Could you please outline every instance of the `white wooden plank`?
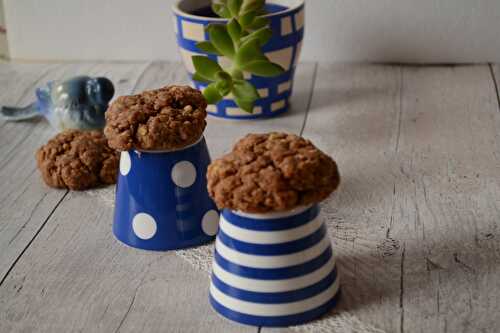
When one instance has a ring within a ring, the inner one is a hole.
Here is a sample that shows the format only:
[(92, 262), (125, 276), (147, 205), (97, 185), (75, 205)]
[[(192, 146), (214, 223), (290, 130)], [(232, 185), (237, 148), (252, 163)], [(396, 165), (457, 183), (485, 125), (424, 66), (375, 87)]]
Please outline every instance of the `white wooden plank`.
[(403, 292), (400, 297), (404, 315), (401, 319), (402, 329), (406, 332), (426, 331), (443, 332), (496, 332), (500, 324), (498, 313), (500, 301), (500, 245), (498, 232), (500, 221), (500, 117), (496, 93), (488, 66), (472, 66), (453, 68), (409, 68), (404, 71), (404, 79), (399, 156), (400, 175), (396, 188), (394, 212), (395, 223), (394, 236), (404, 242), (401, 271)]
[(500, 244), (498, 240), (500, 178), (499, 143), (500, 115), (493, 83), (487, 66), (455, 67), (412, 67), (348, 66), (320, 66), (312, 105), (304, 134), (338, 160), (343, 182), (338, 192), (322, 206), (338, 258), (343, 296), (338, 309), (318, 322), (293, 329), (308, 331), (334, 329), (339, 332), (441, 332), (496, 332), (499, 324), (498, 309), (500, 302)]
[(92, 196), (77, 192), (70, 192), (53, 215), (48, 223), (5, 281), (0, 291), (0, 331), (18, 331), (35, 330), (42, 332), (94, 331), (99, 332), (119, 331), (124, 332), (156, 332), (161, 331), (184, 332), (257, 331), (230, 325), (208, 311), (207, 277), (188, 272), (193, 269), (172, 253), (150, 252), (129, 248), (115, 240), (111, 232), (112, 208), (101, 204)]
[[(0, 157), (0, 181), (2, 188), (0, 195), (0, 281), (43, 225), (52, 211), (66, 193), (64, 190), (53, 190), (44, 185), (37, 171), (34, 156), (35, 150), (54, 134), (46, 122), (42, 119), (32, 121), (0, 124)], [(60, 79), (79, 74), (102, 75), (107, 75), (114, 81), (118, 92), (130, 91), (145, 65), (114, 65), (111, 71), (105, 66), (91, 63), (54, 65), (24, 64), (0, 64), (0, 87), (0, 104), (23, 105), (30, 103), (34, 98), (34, 90), (37, 85), (44, 85), (48, 80)]]

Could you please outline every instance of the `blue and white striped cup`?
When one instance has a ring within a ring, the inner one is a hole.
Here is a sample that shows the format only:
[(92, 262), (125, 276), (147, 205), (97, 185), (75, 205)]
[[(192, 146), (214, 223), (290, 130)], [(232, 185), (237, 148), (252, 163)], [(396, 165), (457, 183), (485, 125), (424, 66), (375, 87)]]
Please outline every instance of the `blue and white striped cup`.
[(210, 290), (210, 301), (214, 309), (224, 317), (243, 324), (258, 326), (287, 326), (300, 324), (317, 318), (335, 306), (339, 293), (339, 281), (330, 241), (324, 224), (319, 214), (318, 204), (309, 207), (295, 209), (286, 213), (250, 214), (226, 210), (221, 214), (219, 231), (216, 241)]

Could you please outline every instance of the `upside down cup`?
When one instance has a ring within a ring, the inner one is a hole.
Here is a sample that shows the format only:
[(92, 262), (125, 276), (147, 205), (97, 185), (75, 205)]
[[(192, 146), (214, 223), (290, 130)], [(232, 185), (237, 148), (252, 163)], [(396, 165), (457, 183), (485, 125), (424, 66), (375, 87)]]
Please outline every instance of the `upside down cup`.
[(220, 222), (220, 230), (217, 236), (210, 290), (210, 301), (214, 309), (223, 316), (240, 323), (257, 326), (287, 326), (301, 324), (317, 318), (335, 306), (339, 293), (339, 281), (331, 246), (324, 223), (318, 215), (320, 208), (316, 205), (292, 210), (283, 213), (249, 214), (228, 210), (223, 211)]
[[(148, 250), (162, 251), (197, 246), (213, 240), (218, 228), (219, 213), (215, 205), (208, 195), (207, 190), (206, 174), (210, 159), (205, 139), (202, 135), (204, 124), (197, 125), (196, 109), (203, 109), (205, 104), (183, 106), (191, 100), (184, 95), (191, 94), (199, 95), (193, 88), (175, 86), (117, 100), (107, 112), (110, 124), (106, 132), (110, 145), (122, 147), (123, 138), (113, 136), (113, 123), (119, 122), (115, 117), (127, 117), (127, 113), (132, 109), (140, 115), (149, 115), (141, 119), (146, 119), (147, 130), (138, 130), (139, 135), (150, 133), (160, 127), (159, 133), (166, 133), (164, 129), (187, 131), (188, 122), (198, 130), (190, 132), (192, 137), (184, 135), (186, 141), (196, 140), (189, 144), (168, 142), (165, 137), (142, 139), (130, 149), (121, 152), (116, 194), (115, 211), (113, 225), (113, 232), (117, 239), (132, 247)], [(152, 150), (144, 149), (144, 143), (139, 147), (141, 142), (152, 142), (149, 146), (157, 148)], [(207, 115), (203, 111), (199, 120)], [(159, 149), (162, 147), (172, 146), (168, 149)], [(152, 105), (157, 107), (148, 108), (148, 103)]]
[[(223, 209), (220, 219), (220, 227), (216, 240), (209, 296), (212, 307), (221, 315), (231, 320), (244, 324), (258, 326), (287, 326), (301, 324), (312, 320), (327, 312), (335, 306), (339, 297), (339, 280), (330, 240), (317, 203), (324, 198), (338, 186), (339, 178), (335, 162), (304, 139), (291, 135), (272, 133), (261, 135), (250, 135), (241, 140), (229, 154), (213, 163), (208, 169), (209, 191), (219, 207)], [(302, 191), (307, 185), (294, 188), (294, 179), (305, 178), (301, 173), (300, 168), (310, 168), (315, 176), (309, 178), (311, 191), (307, 192)], [(229, 183), (243, 183), (229, 195), (225, 191)], [(284, 177), (289, 163), (295, 166), (294, 173)], [(249, 170), (256, 173), (256, 177), (247, 178)], [(287, 156), (293, 159), (285, 162)]]
[(130, 151), (121, 153), (120, 164), (120, 172), (117, 184), (113, 231), (117, 239), (130, 246), (148, 250), (167, 250), (184, 248), (203, 244), (213, 240), (218, 228), (218, 211), (207, 193), (205, 175), (210, 159), (205, 139), (201, 138), (197, 143), (180, 150), (161, 152)]

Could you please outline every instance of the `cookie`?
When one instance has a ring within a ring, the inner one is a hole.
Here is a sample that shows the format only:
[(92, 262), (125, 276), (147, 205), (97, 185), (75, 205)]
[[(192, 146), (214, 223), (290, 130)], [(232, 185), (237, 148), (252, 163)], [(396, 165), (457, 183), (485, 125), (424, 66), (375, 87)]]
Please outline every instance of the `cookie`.
[(58, 134), (47, 142), (44, 146), (40, 147), (36, 153), (36, 158), (38, 167), (46, 184), (49, 186), (57, 188), (68, 188), (74, 190), (84, 190), (104, 184), (114, 184), (116, 181), (119, 159), (118, 153), (107, 145), (106, 139), (101, 131), (91, 131), (67, 130)]
[(215, 161), (209, 166), (207, 174), (209, 194), (220, 209), (225, 208), (251, 213), (263, 213), (289, 210), (298, 206), (307, 205), (320, 202), (338, 187), (340, 180), (337, 166), (334, 160), (314, 146), (310, 141), (292, 134), (278, 133), (249, 134), (238, 142), (230, 153)]
[(188, 86), (178, 86), (174, 85), (155, 90), (147, 91), (137, 95), (123, 96), (116, 99), (109, 107), (106, 113), (106, 125), (104, 132), (111, 147), (121, 151), (133, 149), (144, 150), (168, 150), (181, 148), (194, 143), (200, 138), (206, 126), (206, 108), (207, 104), (203, 96), (199, 91)]

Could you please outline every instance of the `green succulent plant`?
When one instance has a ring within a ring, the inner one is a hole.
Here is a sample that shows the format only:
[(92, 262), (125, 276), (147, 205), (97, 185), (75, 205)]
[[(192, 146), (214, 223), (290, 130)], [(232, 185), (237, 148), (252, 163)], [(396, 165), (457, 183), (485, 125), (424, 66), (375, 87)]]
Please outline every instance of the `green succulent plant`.
[(269, 60), (262, 51), (262, 47), (268, 42), (272, 35), (272, 31), (269, 27), (269, 20), (261, 15), (265, 13), (265, 0), (220, 0), (212, 4), (212, 9), (218, 16), (230, 20), (225, 24), (211, 24), (206, 27), (210, 40), (197, 43), (197, 47), (206, 53), (226, 57), (232, 62), (230, 68), (225, 70), (215, 61), (205, 56), (192, 56), (195, 72), (192, 79), (209, 84), (204, 90), (203, 94), (209, 104), (214, 104), (218, 102), (225, 96), (232, 94), (235, 102), (239, 107), (247, 112), (252, 113), (255, 101), (260, 97), (256, 88), (248, 81), (244, 79), (244, 71), (255, 75), (265, 77), (273, 77), (281, 74), (285, 71), (281, 66)]

